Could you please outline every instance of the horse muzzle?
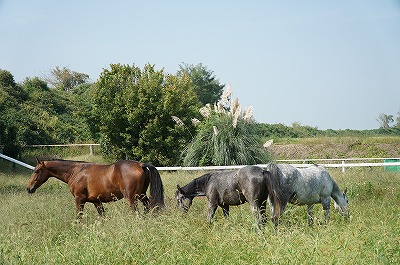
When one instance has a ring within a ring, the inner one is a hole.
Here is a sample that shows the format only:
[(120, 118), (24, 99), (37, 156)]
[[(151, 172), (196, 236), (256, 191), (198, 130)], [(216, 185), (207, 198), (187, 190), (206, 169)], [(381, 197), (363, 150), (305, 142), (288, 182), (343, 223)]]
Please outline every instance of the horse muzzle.
[(34, 188), (27, 187), (27, 192), (30, 193), (35, 193), (36, 189)]

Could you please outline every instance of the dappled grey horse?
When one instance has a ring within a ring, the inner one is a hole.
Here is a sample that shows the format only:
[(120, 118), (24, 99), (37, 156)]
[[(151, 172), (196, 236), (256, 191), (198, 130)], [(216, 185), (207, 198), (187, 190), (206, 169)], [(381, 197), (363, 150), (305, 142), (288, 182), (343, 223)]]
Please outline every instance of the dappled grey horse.
[(279, 197), (279, 182), (278, 169), (275, 164), (269, 164), (265, 170), (257, 166), (246, 166), (238, 170), (232, 171), (216, 171), (205, 174), (193, 180), (183, 187), (177, 186), (176, 196), (178, 209), (179, 208), (187, 212), (192, 203), (193, 198), (199, 196), (206, 196), (208, 199), (208, 221), (211, 222), (218, 206), (222, 207), (224, 216), (228, 218), (230, 205), (239, 205), (249, 201), (252, 211), (258, 216), (258, 223), (259, 227), (264, 224), (266, 219), (265, 214), (267, 201), (269, 196), (271, 208), (275, 215), (272, 216), (273, 221), (280, 216), (281, 208), (281, 203)]
[[(346, 191), (342, 192), (336, 182), (332, 178), (325, 168), (321, 166), (313, 165), (306, 168), (298, 169), (288, 164), (278, 164), (278, 168), (280, 169), (280, 185), (283, 195), (282, 204), (282, 215), (288, 202), (297, 205), (307, 205), (307, 221), (310, 226), (313, 222), (312, 209), (314, 204), (321, 203), (325, 212), (325, 220), (328, 221), (330, 217), (330, 208), (331, 196), (335, 203), (335, 208), (341, 212), (347, 220), (348, 214), (348, 199), (346, 195)], [(274, 209), (272, 206), (271, 210), (273, 213)]]

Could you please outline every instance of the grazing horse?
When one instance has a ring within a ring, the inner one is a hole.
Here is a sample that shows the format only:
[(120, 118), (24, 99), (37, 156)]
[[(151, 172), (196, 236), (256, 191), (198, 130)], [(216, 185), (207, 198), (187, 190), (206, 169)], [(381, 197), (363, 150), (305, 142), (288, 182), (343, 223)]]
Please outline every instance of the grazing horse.
[(178, 208), (186, 212), (188, 211), (194, 197), (201, 196), (206, 196), (208, 200), (208, 222), (211, 222), (218, 206), (222, 208), (225, 218), (228, 219), (229, 215), (229, 205), (239, 205), (249, 201), (252, 211), (258, 216), (258, 226), (260, 227), (265, 223), (266, 219), (265, 215), (267, 199), (269, 195), (271, 205), (275, 215), (271, 217), (274, 221), (279, 216), (281, 210), (279, 185), (278, 170), (275, 164), (269, 164), (266, 170), (256, 166), (246, 166), (240, 169), (233, 171), (216, 171), (205, 174), (193, 180), (183, 187), (177, 186), (176, 196)]
[(325, 168), (321, 166), (315, 165), (306, 168), (298, 169), (288, 164), (279, 164), (278, 167), (281, 172), (280, 177), (280, 186), (284, 196), (281, 214), (283, 213), (288, 202), (297, 205), (307, 205), (307, 220), (309, 225), (312, 225), (313, 221), (312, 210), (314, 204), (321, 203), (325, 212), (325, 220), (328, 221), (330, 217), (330, 208), (331, 196), (334, 200), (336, 209), (342, 213), (347, 220), (348, 216), (348, 199), (346, 195), (346, 191), (342, 192), (336, 183)]
[[(103, 202), (108, 202), (117, 200), (123, 198), (127, 199), (131, 208), (136, 211), (138, 198), (145, 207), (146, 211), (156, 207), (160, 208), (164, 208), (164, 194), (162, 182), (159, 173), (155, 167), (150, 164), (124, 160), (108, 165), (104, 165), (93, 163), (63, 160), (37, 160), (37, 163), (28, 183), (27, 192), (32, 193), (52, 176), (68, 184), (70, 190), (75, 199), (75, 203), (78, 219), (82, 216), (85, 203), (89, 202), (93, 203), (100, 215), (104, 214)], [(146, 195), (146, 191), (150, 184), (150, 200)]]

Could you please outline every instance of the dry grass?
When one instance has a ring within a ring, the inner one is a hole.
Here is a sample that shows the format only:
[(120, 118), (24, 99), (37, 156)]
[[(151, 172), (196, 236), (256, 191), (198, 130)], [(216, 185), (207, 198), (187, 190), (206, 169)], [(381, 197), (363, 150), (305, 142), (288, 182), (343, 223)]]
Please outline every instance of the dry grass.
[(272, 152), (277, 159), (295, 159), (318, 158), (341, 158), (364, 157), (400, 157), (400, 137), (328, 137), (320, 137), (318, 138), (302, 138), (281, 140), (270, 147)]

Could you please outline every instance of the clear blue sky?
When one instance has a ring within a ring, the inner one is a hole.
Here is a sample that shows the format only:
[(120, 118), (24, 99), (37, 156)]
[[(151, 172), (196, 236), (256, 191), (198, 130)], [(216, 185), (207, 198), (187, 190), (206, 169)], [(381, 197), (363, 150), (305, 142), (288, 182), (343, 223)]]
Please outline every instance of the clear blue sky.
[(195, 65), (201, 63), (211, 69), (222, 84), (231, 84), (234, 97), (238, 97), (243, 107), (253, 106), (255, 119), (259, 122), (291, 124), (295, 122), (323, 129), (376, 129), (380, 126), (376, 120), (380, 113), (396, 115), (400, 108), (400, 0), (270, 1), (265, 0), (251, 1), (224, 0), (220, 1), (160, 1), (85, 1), (0, 0), (0, 68), (11, 72), (18, 83), (29, 77), (46, 75), (57, 66), (88, 74), (92, 81), (96, 81), (102, 71), (112, 63), (133, 64), (142, 68), (147, 63), (155, 64), (157, 69), (164, 68), (166, 72), (175, 74), (182, 62)]

